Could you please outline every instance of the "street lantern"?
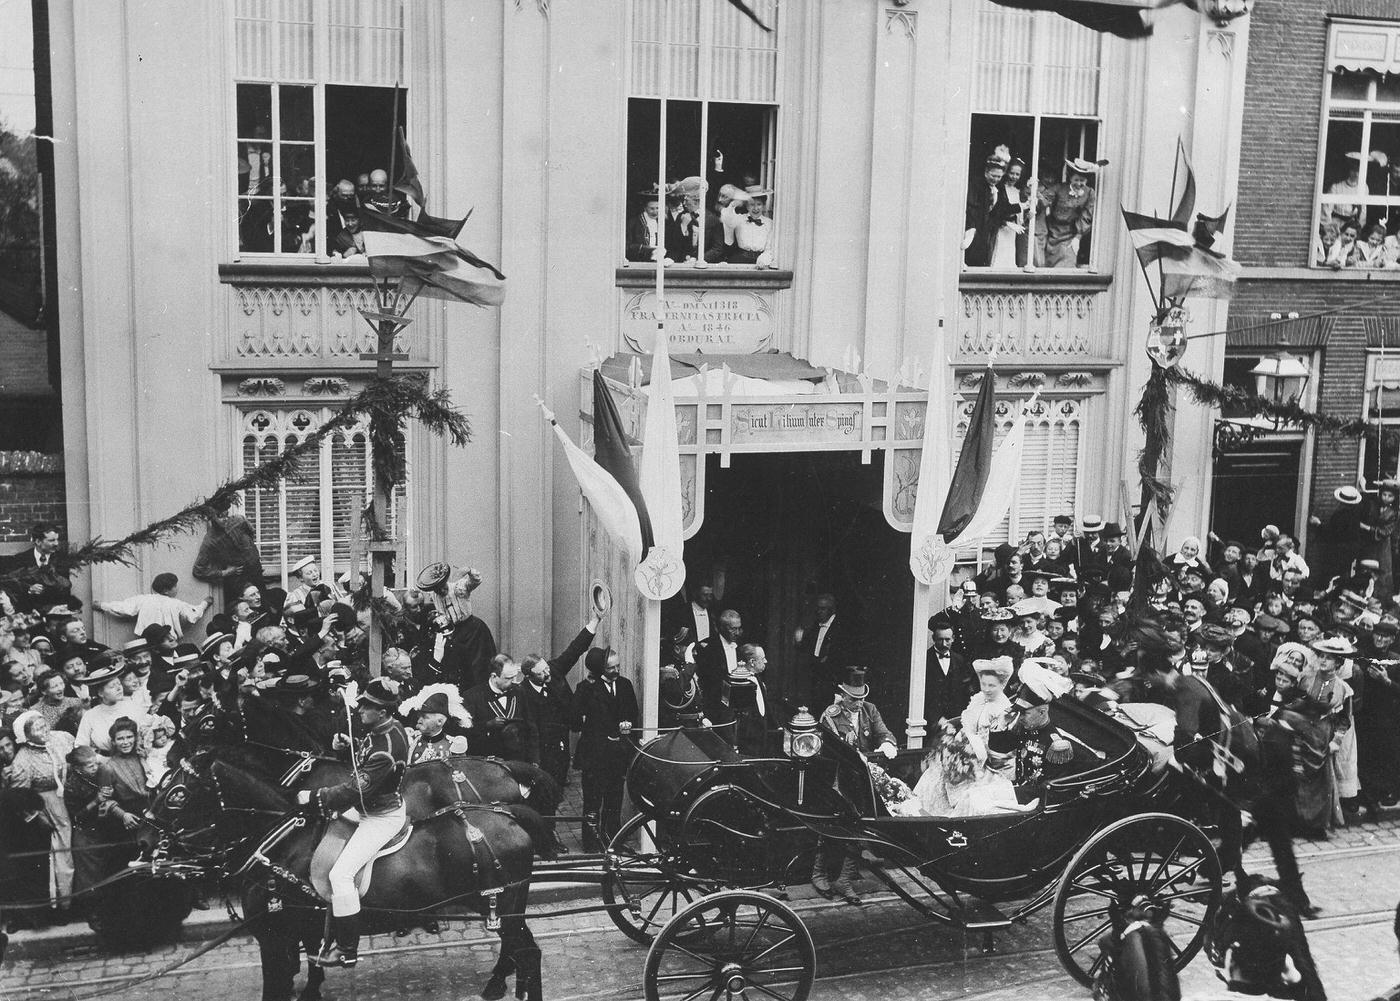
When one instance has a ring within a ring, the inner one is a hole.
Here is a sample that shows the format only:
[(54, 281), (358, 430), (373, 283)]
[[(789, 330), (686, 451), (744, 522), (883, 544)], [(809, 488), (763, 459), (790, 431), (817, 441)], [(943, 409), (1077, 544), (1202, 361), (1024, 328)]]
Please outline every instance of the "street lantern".
[(1255, 376), (1257, 394), (1278, 404), (1300, 400), (1311, 375), (1310, 368), (1303, 357), (1289, 353), (1287, 341), (1280, 341), (1276, 353), (1262, 357), (1249, 373)]

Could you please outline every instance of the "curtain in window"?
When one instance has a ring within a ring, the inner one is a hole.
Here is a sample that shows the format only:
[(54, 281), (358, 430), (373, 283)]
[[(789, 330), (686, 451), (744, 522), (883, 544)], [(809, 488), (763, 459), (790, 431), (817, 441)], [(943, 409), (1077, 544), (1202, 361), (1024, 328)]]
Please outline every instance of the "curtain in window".
[(698, 98), (742, 102), (775, 102), (777, 98), (778, 55), (777, 38), (779, 0), (748, 0), (752, 9), (772, 31), (765, 32), (730, 4), (719, 0), (632, 0), (632, 35), (631, 96), (660, 97), (663, 15), (669, 14), (670, 67), (666, 96), (671, 99)]
[(977, 13), (974, 49), (974, 90), (971, 101), (975, 111), (1004, 114), (1039, 114), (1085, 116), (1097, 115), (1103, 34), (1058, 15), (1004, 8), (983, 0)]
[(328, 23), (319, 26), (328, 33), (328, 65), (317, 70), (315, 55), (316, 6), (313, 0), (235, 0), (234, 14), (237, 79), (288, 82), (318, 80), (329, 83), (365, 86), (390, 86), (403, 79), (402, 50), (401, 0), (328, 0)]

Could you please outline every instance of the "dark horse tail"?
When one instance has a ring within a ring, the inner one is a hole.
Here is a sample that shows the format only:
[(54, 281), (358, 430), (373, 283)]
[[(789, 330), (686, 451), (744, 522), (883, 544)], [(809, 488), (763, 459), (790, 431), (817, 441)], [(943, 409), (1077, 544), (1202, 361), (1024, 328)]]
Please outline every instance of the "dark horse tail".
[(550, 774), (537, 765), (524, 761), (500, 759), (499, 763), (508, 771), (514, 780), (530, 789), (529, 804), (533, 811), (543, 817), (551, 818), (556, 814), (563, 795), (563, 790)]
[(495, 808), (506, 811), (524, 829), (531, 839), (537, 855), (552, 848), (553, 837), (549, 827), (544, 818), (533, 807), (517, 804), (500, 804)]

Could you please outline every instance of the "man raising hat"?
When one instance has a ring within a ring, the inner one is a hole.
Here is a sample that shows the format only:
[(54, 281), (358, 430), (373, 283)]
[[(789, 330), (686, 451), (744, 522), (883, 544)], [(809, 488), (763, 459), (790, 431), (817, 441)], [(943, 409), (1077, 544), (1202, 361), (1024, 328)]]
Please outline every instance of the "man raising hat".
[(575, 761), (581, 772), (584, 816), (583, 845), (585, 851), (598, 851), (609, 842), (621, 824), (621, 807), (626, 772), (634, 751), (633, 730), (641, 727), (641, 712), (633, 684), (620, 674), (620, 657), (616, 651), (605, 647), (596, 647), (585, 653), (584, 662), (588, 675), (575, 689), (576, 727), (581, 733), (575, 752)]

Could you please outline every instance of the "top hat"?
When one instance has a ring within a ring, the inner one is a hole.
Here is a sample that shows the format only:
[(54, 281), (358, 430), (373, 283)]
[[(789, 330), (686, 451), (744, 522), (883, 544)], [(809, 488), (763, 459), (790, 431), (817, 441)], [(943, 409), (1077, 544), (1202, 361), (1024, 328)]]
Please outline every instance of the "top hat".
[(837, 687), (847, 695), (853, 698), (865, 698), (869, 693), (869, 686), (866, 680), (866, 670), (862, 667), (853, 666), (846, 669), (846, 681), (838, 683)]

